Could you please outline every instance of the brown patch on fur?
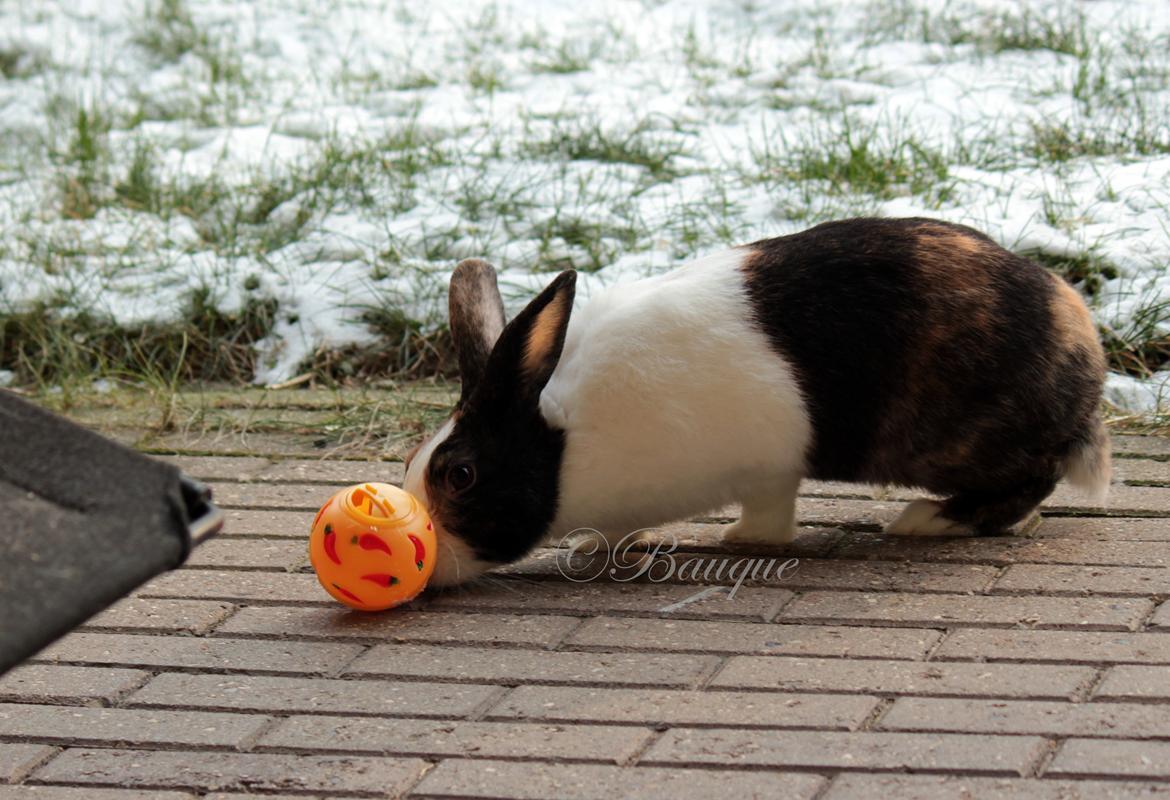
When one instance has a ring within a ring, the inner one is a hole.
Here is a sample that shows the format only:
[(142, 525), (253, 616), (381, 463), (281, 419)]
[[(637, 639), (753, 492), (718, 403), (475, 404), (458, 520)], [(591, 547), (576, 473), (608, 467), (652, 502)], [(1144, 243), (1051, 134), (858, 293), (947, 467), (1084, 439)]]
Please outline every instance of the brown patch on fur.
[(1059, 277), (1050, 273), (1055, 288), (1050, 303), (1053, 325), (1060, 344), (1064, 350), (1083, 349), (1092, 356), (1095, 362), (1100, 361), (1099, 366), (1104, 367), (1101, 349), (1096, 328), (1090, 313), (1079, 293), (1065, 281)]
[(923, 297), (935, 297), (947, 313), (938, 315), (929, 321), (928, 330), (924, 331), (920, 349), (928, 352), (945, 341), (954, 329), (989, 329), (997, 325), (993, 313), (996, 303), (996, 294), (992, 265), (1005, 252), (993, 242), (975, 231), (949, 226), (926, 224), (913, 228), (915, 243), (915, 272), (923, 282)]
[(905, 451), (905, 425), (916, 416), (921, 406), (946, 395), (945, 388), (950, 380), (946, 365), (976, 345), (972, 332), (993, 330), (999, 322), (996, 318), (997, 296), (994, 273), (1005, 252), (979, 232), (954, 226), (923, 222), (906, 226), (914, 258), (909, 265), (922, 303), (916, 335), (905, 343), (907, 367), (901, 392), (892, 399), (891, 413), (883, 424), (882, 443), (873, 454), (874, 466), (880, 471), (906, 471), (923, 475), (944, 475), (961, 470), (977, 457), (980, 435), (976, 430), (959, 429), (928, 451)]
[(527, 339), (521, 366), (529, 374), (539, 372), (557, 344), (558, 338), (569, 309), (567, 295), (561, 294), (552, 300), (538, 315), (532, 326)]
[(922, 224), (913, 230), (917, 273), (929, 284), (925, 288), (948, 293), (958, 292), (977, 304), (977, 308), (985, 308), (993, 302), (990, 272), (985, 261), (995, 258), (1000, 248), (980, 234), (950, 227)]

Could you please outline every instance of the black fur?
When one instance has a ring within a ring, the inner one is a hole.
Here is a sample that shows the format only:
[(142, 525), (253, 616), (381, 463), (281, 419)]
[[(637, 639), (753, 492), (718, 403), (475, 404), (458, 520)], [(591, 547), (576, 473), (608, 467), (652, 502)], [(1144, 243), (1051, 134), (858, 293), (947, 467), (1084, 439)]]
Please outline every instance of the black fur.
[(1072, 447), (1094, 434), (1103, 373), (1091, 348), (1072, 347), (1055, 332), (1051, 307), (1057, 284), (1042, 268), (1003, 249), (972, 229), (923, 219), (856, 219), (823, 224), (798, 234), (754, 243), (744, 276), (758, 322), (780, 354), (792, 363), (811, 414), (814, 436), (807, 458), (812, 478), (916, 486), (950, 497), (943, 514), (987, 533), (1003, 529), (1023, 517), (1053, 490)]

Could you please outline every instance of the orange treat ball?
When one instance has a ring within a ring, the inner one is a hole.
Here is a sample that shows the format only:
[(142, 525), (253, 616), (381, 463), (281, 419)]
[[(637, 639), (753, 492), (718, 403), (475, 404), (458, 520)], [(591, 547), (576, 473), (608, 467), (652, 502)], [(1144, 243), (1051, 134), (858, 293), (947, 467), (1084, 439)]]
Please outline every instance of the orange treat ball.
[(326, 501), (314, 520), (309, 543), (310, 560), (321, 584), (335, 599), (352, 608), (365, 611), (380, 611), (408, 602), (422, 591), (433, 571), (436, 542), (432, 524), (425, 508), (409, 493), (397, 487), (382, 483), (366, 483), (345, 488)]

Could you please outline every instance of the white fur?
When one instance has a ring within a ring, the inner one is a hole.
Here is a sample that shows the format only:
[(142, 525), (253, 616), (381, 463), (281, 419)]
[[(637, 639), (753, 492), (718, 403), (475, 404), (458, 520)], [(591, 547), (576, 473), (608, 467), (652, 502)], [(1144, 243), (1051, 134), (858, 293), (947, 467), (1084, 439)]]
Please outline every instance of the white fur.
[(559, 512), (549, 532), (555, 538), (578, 528), (593, 528), (613, 537), (735, 502), (747, 503), (749, 512), (732, 534), (735, 539), (785, 541), (792, 533), (792, 506), (811, 436), (811, 423), (792, 370), (754, 323), (740, 267), (750, 250), (734, 249), (699, 260), (663, 275), (611, 287), (571, 315), (562, 357), (541, 398), (541, 411), (549, 423), (566, 431)]
[(478, 559), (473, 549), (460, 538), (449, 534), (435, 521), (437, 550), (435, 568), (428, 582), (431, 586), (440, 587), (457, 585), (480, 575), (498, 565)]
[(447, 420), (416, 453), (407, 470), (404, 479), (403, 488), (429, 507), (429, 501), (424, 478), (426, 468), (435, 449), (449, 437), (454, 428), (454, 418)]

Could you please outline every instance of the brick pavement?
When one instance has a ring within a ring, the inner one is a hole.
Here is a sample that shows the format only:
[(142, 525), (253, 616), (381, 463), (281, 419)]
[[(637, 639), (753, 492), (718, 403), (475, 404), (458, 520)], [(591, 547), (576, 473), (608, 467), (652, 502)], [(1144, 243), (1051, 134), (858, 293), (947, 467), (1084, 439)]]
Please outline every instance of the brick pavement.
[[(1118, 487), (1109, 509), (1096, 509), (1061, 491), (1041, 527), (1025, 538), (892, 541), (875, 532), (897, 513), (903, 492), (880, 495), (857, 486), (809, 485), (800, 508), (802, 532), (789, 552), (736, 551), (733, 556), (800, 560), (777, 580), (750, 580), (729, 600), (725, 591), (703, 593), (703, 576), (574, 583), (559, 574), (553, 549), (472, 588), (425, 596), (405, 609), (363, 617), (334, 605), (308, 572), (304, 544), (311, 513), (337, 485), (368, 479), (401, 480), (400, 463), (305, 459), (300, 439), (252, 436), (250, 454), (234, 443), (166, 457), (214, 486), (230, 517), (225, 536), (196, 552), (188, 567), (156, 580), (0, 681), (0, 800), (240, 797), (595, 798), (781, 797), (786, 798), (1170, 798), (1170, 443), (1157, 439), (1118, 437)], [(717, 524), (730, 510), (664, 529), (680, 543), (675, 558), (722, 558)], [(182, 437), (168, 436), (166, 446), (183, 450)]]

